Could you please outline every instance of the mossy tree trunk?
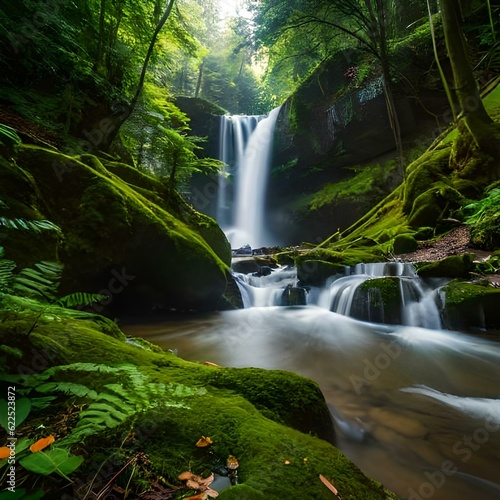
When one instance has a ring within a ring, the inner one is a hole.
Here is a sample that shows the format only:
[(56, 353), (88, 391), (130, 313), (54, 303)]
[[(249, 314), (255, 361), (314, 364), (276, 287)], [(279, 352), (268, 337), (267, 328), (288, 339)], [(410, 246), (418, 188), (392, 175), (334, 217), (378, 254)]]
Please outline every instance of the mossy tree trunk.
[(466, 41), (461, 28), (460, 17), (460, 4), (455, 0), (440, 0), (442, 18), (447, 50), (452, 69), (454, 81), (454, 88), (461, 111), (461, 116), (478, 147), (485, 153), (496, 159), (500, 159), (500, 147), (499, 143), (500, 135), (499, 129), (488, 114), (480, 97), (479, 90), (467, 53)]

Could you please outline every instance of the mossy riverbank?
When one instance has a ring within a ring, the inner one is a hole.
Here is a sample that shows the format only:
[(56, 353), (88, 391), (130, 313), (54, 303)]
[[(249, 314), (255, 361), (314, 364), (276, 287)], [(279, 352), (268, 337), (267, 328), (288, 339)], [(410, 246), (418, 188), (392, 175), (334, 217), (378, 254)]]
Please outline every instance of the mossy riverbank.
[[(205, 477), (213, 471), (222, 476), (228, 473), (226, 461), (230, 456), (236, 457), (239, 464), (237, 471), (238, 483), (221, 491), (220, 499), (331, 498), (331, 494), (319, 479), (319, 473), (327, 477), (337, 488), (344, 499), (379, 499), (396, 497), (368, 478), (331, 444), (316, 435), (333, 441), (333, 429), (323, 396), (315, 383), (292, 373), (254, 369), (232, 369), (186, 362), (143, 341), (126, 338), (113, 323), (99, 317), (53, 307), (43, 315), (35, 332), (26, 336), (30, 323), (40, 310), (36, 302), (18, 298), (4, 297), (9, 303), (9, 311), (1, 310), (0, 338), (3, 386), (15, 384), (18, 395), (30, 399), (32, 408), (27, 419), (17, 429), (17, 438), (34, 440), (49, 435), (56, 437), (49, 450), (61, 448), (85, 460), (71, 475), (72, 484), (55, 474), (44, 476), (18, 468), (17, 473), (24, 489), (45, 491), (50, 499), (56, 492), (84, 499), (83, 492), (100, 492), (110, 480), (113, 486), (125, 488), (133, 498), (154, 486), (173, 491), (166, 498), (184, 498), (189, 492), (176, 477), (186, 469)], [(210, 437), (213, 443), (204, 449), (195, 444), (201, 436)], [(39, 408), (42, 398), (52, 398), (49, 407)], [(128, 467), (124, 467), (132, 457), (142, 457)], [(108, 417), (92, 419), (100, 412)]]

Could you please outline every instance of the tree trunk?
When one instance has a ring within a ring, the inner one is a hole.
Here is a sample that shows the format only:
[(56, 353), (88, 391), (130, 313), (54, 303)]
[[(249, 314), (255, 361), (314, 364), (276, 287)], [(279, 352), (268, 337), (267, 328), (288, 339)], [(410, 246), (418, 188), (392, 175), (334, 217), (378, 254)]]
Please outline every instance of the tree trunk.
[(101, 64), (102, 58), (104, 40), (105, 18), (106, 4), (106, 0), (101, 0), (100, 8), (98, 40), (97, 51), (93, 71), (98, 72)]
[(499, 146), (492, 136), (494, 132), (493, 121), (488, 114), (481, 99), (478, 86), (468, 59), (465, 39), (461, 28), (458, 7), (454, 0), (440, 0), (443, 26), (447, 50), (453, 73), (455, 91), (461, 110), (460, 118), (464, 118), (465, 123), (476, 143), (483, 151), (497, 158), (499, 153)]
[(135, 93), (130, 103), (120, 114), (116, 114), (110, 118), (112, 125), (107, 127), (108, 128), (107, 132), (103, 138), (100, 147), (103, 151), (107, 151), (125, 121), (130, 117), (136, 106), (144, 86), (145, 79), (149, 61), (152, 55), (157, 38), (161, 30), (168, 19), (174, 4), (176, 0), (170, 0), (162, 17), (156, 27), (150, 42), (143, 64), (137, 88)]
[(373, 7), (371, 0), (365, 0), (365, 4), (367, 8), (371, 22), (371, 29), (369, 29), (369, 35), (373, 41), (379, 48), (379, 58), (381, 63), (383, 75), (383, 84), (387, 110), (391, 128), (393, 133), (398, 159), (399, 172), (401, 179), (404, 179), (404, 155), (400, 125), (392, 90), (390, 69), (387, 51), (387, 44), (385, 26), (385, 11), (383, 0), (375, 0)]
[(204, 61), (202, 61), (199, 68), (199, 72), (198, 77), (197, 84), (195, 92), (195, 98), (198, 98), (200, 92), (203, 74), (204, 65)]

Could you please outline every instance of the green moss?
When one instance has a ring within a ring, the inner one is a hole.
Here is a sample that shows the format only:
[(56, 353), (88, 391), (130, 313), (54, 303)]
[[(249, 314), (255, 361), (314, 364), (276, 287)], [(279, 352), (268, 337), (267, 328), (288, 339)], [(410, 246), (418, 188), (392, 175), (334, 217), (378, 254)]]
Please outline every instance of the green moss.
[[(19, 151), (18, 165), (9, 164), (8, 187), (19, 187), (29, 198), (29, 202), (43, 218), (49, 219), (62, 228), (64, 236), (59, 255), (65, 266), (62, 285), (62, 293), (105, 290), (115, 273), (133, 276), (118, 294), (113, 292), (112, 307), (125, 307), (131, 303), (148, 309), (154, 306), (189, 308), (214, 308), (224, 292), (229, 274), (230, 250), (229, 243), (214, 220), (196, 212), (158, 179), (134, 171), (129, 167), (114, 162), (108, 171), (98, 157), (87, 155), (73, 158), (60, 153), (33, 146), (22, 146)], [(20, 239), (16, 237), (12, 248), (6, 245), (8, 257), (20, 249)], [(6, 193), (8, 204), (10, 193)], [(119, 177), (119, 172), (127, 181)], [(3, 197), (3, 185), (0, 191)]]
[(407, 177), (404, 184), (404, 200), (403, 209), (404, 213), (409, 214), (415, 210), (415, 203), (418, 197), (427, 191), (436, 182), (442, 179), (447, 173), (450, 152), (450, 148), (444, 148), (428, 152), (408, 167), (407, 172)]
[(402, 234), (397, 236), (394, 240), (393, 246), (393, 250), (396, 255), (400, 254), (409, 253), (414, 251), (418, 248), (418, 244), (414, 236), (410, 234)]
[(446, 327), (456, 329), (496, 329), (500, 327), (500, 319), (498, 313), (500, 305), (500, 290), (496, 288), (489, 286), (487, 281), (482, 284), (475, 284), (455, 281), (442, 288), (445, 296), (444, 316)]
[(386, 184), (391, 173), (395, 170), (396, 166), (394, 162), (390, 162), (382, 165), (377, 164), (353, 167), (352, 168), (356, 173), (353, 177), (332, 184), (330, 183), (325, 184), (323, 188), (313, 196), (309, 203), (309, 209), (312, 211), (318, 210), (325, 205), (345, 201), (353, 201), (358, 202), (368, 196), (373, 197), (375, 191), (381, 191), (384, 185)]
[(479, 247), (489, 249), (494, 249), (500, 246), (500, 221), (498, 209), (500, 201), (500, 190), (498, 181), (492, 185), (486, 192), (486, 196), (480, 200), (464, 207), (462, 211), (465, 217), (464, 220), (471, 228), (471, 239), (473, 243)]
[(419, 276), (426, 277), (438, 277), (463, 278), (468, 277), (473, 268), (473, 261), (475, 257), (474, 254), (465, 254), (463, 255), (456, 255), (450, 256), (438, 261), (429, 263), (421, 263), (417, 264), (417, 269)]
[[(325, 440), (333, 441), (333, 433), (330, 414), (326, 408), (324, 398), (317, 384), (311, 381), (304, 382), (287, 372), (277, 371), (267, 372), (265, 379), (262, 378), (262, 371), (254, 368), (236, 369), (229, 369), (222, 370), (213, 370), (207, 373), (206, 380), (209, 385), (220, 388), (229, 389), (241, 395), (270, 418), (307, 433), (317, 435)], [(285, 392), (288, 396), (285, 401), (282, 396)]]
[(400, 311), (401, 294), (400, 287), (399, 278), (395, 277), (384, 277), (366, 280), (357, 288), (353, 302), (353, 307), (351, 311), (351, 315), (358, 319), (366, 321), (373, 321), (383, 323), (396, 324), (401, 322)]
[[(135, 365), (141, 371), (141, 383), (162, 384), (183, 389), (171, 395), (172, 400), (154, 402), (156, 407), (145, 410), (138, 418), (125, 421), (119, 426), (91, 436), (75, 446), (87, 461), (71, 476), (76, 484), (96, 475), (96, 465), (106, 467), (114, 461), (116, 471), (130, 456), (143, 451), (151, 461), (149, 478), (161, 475), (171, 484), (179, 484), (177, 475), (187, 469), (206, 476), (212, 470), (222, 471), (229, 455), (235, 455), (240, 463), (238, 473), (240, 485), (223, 491), (220, 498), (277, 498), (283, 495), (292, 498), (330, 498), (331, 494), (317, 478), (320, 473), (330, 478), (346, 498), (382, 499), (395, 497), (367, 477), (331, 444), (291, 428), (297, 427), (309, 432), (325, 432), (330, 424), (328, 411), (316, 383), (290, 373), (252, 369), (213, 368), (184, 361), (170, 354), (139, 348), (99, 332), (88, 321), (70, 320), (57, 323), (47, 317), (29, 338), (17, 330), (17, 322), (23, 322), (26, 311), (19, 310), (15, 315), (4, 310), (4, 320), (0, 325), (0, 344), (9, 346), (13, 361), (2, 368), (10, 373), (38, 373), (54, 365), (82, 362), (112, 366)], [(57, 383), (66, 381), (91, 387), (99, 392), (110, 384), (125, 384), (120, 371), (86, 371), (58, 371)], [(65, 402), (60, 392), (57, 407), (44, 420), (43, 415), (29, 416), (50, 429), (57, 417), (58, 407), (63, 411), (76, 401), (74, 397)], [(198, 448), (194, 445), (202, 435), (211, 437), (214, 443), (208, 448)]]

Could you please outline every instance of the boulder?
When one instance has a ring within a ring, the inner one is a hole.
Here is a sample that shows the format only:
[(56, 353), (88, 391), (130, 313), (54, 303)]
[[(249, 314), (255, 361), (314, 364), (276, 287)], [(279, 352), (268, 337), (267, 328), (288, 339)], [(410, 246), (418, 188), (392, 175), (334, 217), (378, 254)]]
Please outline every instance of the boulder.
[(31, 246), (17, 244), (17, 238), (10, 238), (6, 245), (7, 257), (29, 264), (44, 258), (54, 258), (56, 253), (65, 267), (61, 285), (61, 293), (83, 291), (103, 293), (110, 296), (105, 305), (114, 310), (129, 308), (148, 310), (156, 308), (195, 309), (214, 309), (225, 290), (229, 278), (230, 246), (215, 220), (194, 211), (174, 192), (158, 179), (141, 173), (129, 166), (121, 164), (110, 164), (108, 169), (96, 156), (69, 157), (58, 152), (32, 146), (22, 146), (19, 151), (17, 164), (9, 163), (9, 170), (1, 173), (9, 181), (0, 185), (0, 193), (8, 208), (3, 213), (10, 218), (48, 219), (62, 229), (62, 240), (51, 251), (41, 252), (33, 239)]

